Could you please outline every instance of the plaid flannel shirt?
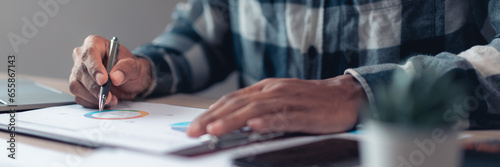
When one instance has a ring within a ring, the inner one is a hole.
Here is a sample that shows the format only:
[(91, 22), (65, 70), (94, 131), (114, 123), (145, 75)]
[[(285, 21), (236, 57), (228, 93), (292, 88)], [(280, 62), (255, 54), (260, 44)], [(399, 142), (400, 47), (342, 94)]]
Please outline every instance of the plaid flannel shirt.
[(181, 92), (196, 92), (226, 78), (228, 74), (235, 70), (239, 72), (240, 86), (247, 86), (269, 77), (290, 77), (304, 79), (326, 79), (347, 73), (353, 75), (362, 85), (371, 104), (374, 100), (374, 85), (390, 83), (394, 69), (402, 69), (411, 74), (417, 75), (424, 70), (431, 70), (440, 76), (452, 72), (460, 74), (461, 81), (473, 85), (469, 91), (475, 93), (454, 110), (447, 119), (458, 118), (464, 109), (472, 111), (468, 122), (471, 129), (500, 127), (500, 1), (496, 0), (297, 0), (192, 0), (186, 3), (180, 3), (173, 15), (174, 20), (163, 33), (151, 42), (136, 49), (134, 55), (145, 57), (153, 64), (153, 83), (143, 96), (158, 96)]

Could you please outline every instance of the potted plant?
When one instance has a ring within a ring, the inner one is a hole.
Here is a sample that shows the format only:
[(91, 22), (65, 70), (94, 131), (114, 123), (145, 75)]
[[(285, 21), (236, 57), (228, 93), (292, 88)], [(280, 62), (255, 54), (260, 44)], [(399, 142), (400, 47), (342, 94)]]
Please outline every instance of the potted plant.
[(453, 111), (453, 105), (465, 97), (463, 86), (460, 82), (456, 82), (458, 76), (450, 72), (444, 75), (438, 76), (431, 72), (424, 72), (417, 76), (408, 74), (402, 70), (396, 70), (394, 74), (392, 82), (385, 84), (381, 84), (375, 87), (374, 92), (375, 101), (363, 111), (363, 129), (365, 133), (361, 145), (361, 157), (363, 166), (384, 167), (389, 167), (393, 166), (402, 167), (430, 166), (443, 167), (449, 166), (452, 167), (459, 166), (461, 151), (457, 136), (459, 129), (460, 120), (454, 120), (446, 119), (447, 112)]

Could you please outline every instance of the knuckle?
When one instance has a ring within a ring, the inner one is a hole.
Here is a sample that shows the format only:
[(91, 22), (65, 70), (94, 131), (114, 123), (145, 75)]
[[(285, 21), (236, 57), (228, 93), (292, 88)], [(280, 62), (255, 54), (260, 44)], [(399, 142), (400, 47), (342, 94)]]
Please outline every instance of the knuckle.
[(78, 76), (77, 77), (77, 72), (76, 67), (73, 67), (72, 70), (71, 74), (69, 78), (69, 82), (70, 84), (74, 81), (76, 81)]
[(79, 65), (76, 63), (75, 63), (72, 68), (71, 70), (70, 79), (71, 81), (71, 77), (72, 77), (76, 76), (77, 72), (78, 68), (79, 70)]
[(276, 93), (280, 93), (285, 92), (288, 90), (289, 84), (285, 82), (279, 82), (274, 85), (273, 86), (271, 90), (270, 88), (270, 92)]
[(239, 97), (235, 97), (229, 100), (228, 103), (235, 105), (240, 105), (246, 103), (248, 100), (248, 98), (246, 97), (237, 96)]
[(86, 68), (85, 68), (88, 72), (90, 75), (95, 76), (95, 75), (98, 71), (97, 67), (97, 63), (95, 62), (89, 62), (86, 66)]
[(236, 92), (232, 92), (234, 93), (230, 93), (225, 95), (221, 97), (221, 101), (228, 101), (236, 97), (237, 97), (237, 96)]
[(219, 119), (227, 125), (233, 125), (237, 123), (240, 118), (237, 116), (233, 116), (230, 118), (220, 118), (222, 119)]
[(92, 80), (90, 80), (88, 81), (89, 85), (89, 88), (92, 90), (97, 90), (101, 87)]
[(136, 71), (139, 71), (140, 69), (137, 61), (133, 59), (129, 58), (130, 59), (126, 59), (127, 66), (128, 65), (130, 65), (130, 68)]
[(256, 101), (249, 103), (248, 106), (251, 110), (259, 110), (265, 108), (265, 102), (261, 101)]
[(84, 48), (79, 55), (79, 57), (81, 57), (80, 59), (84, 61), (86, 61), (88, 59), (89, 55), (90, 52), (91, 54), (92, 48)]
[(80, 51), (81, 47), (75, 47), (73, 50), (72, 55), (74, 60), (76, 60), (76, 59), (80, 54), (81, 52)]
[(102, 39), (102, 37), (95, 35), (90, 35), (86, 37), (85, 42), (91, 42), (96, 41)]
[(229, 94), (225, 94), (227, 95), (223, 95), (218, 101), (228, 101), (226, 100), (230, 98), (227, 97), (231, 95)]
[(88, 75), (88, 73), (87, 69), (83, 66), (80, 65), (80, 66), (74, 68), (75, 79), (79, 79), (80, 78), (84, 75)]
[(260, 83), (265, 84), (267, 84), (275, 82), (277, 79), (275, 78), (265, 78), (267, 79), (262, 79), (264, 80), (260, 81)]
[(137, 64), (133, 59), (127, 59), (129, 58), (121, 60), (119, 61), (122, 61), (123, 65), (121, 66), (122, 70), (124, 70), (126, 72), (137, 72), (139, 70)]
[(202, 126), (206, 125), (211, 122), (215, 120), (215, 116), (211, 114), (208, 115), (207, 115), (204, 117), (200, 118), (200, 124), (198, 125)]

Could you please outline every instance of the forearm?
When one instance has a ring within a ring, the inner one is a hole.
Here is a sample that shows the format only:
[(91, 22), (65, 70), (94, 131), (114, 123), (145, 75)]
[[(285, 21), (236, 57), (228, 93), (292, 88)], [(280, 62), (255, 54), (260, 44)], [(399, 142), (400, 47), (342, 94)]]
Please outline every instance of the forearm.
[(457, 55), (445, 52), (434, 56), (417, 56), (410, 58), (404, 65), (392, 64), (383, 64), (363, 67), (347, 70), (346, 73), (352, 74), (358, 80), (365, 90), (370, 106), (377, 100), (374, 95), (377, 94), (377, 85), (391, 83), (393, 79), (392, 75), (395, 70), (403, 70), (410, 75), (417, 76), (421, 75), (425, 71), (429, 71), (439, 76), (454, 76), (454, 83), (459, 83), (463, 85), (468, 96), (459, 104), (455, 104), (450, 110), (453, 111), (457, 118), (468, 119), (469, 128), (474, 129), (500, 128), (500, 104), (497, 103), (500, 101), (500, 52), (494, 48), (499, 48), (500, 39), (495, 39), (489, 45), (483, 46), (477, 46), (472, 48)]
[[(213, 8), (210, 1), (191, 1), (181, 4), (174, 14), (174, 21), (169, 25), (165, 31), (150, 43), (142, 46), (133, 51), (134, 54), (148, 59), (152, 65), (152, 71), (153, 82), (150, 87), (149, 92), (144, 92), (143, 97), (150, 96), (160, 96), (167, 95), (179, 92), (185, 92), (189, 93), (201, 90), (209, 86), (214, 83), (224, 79), (234, 68), (234, 59), (232, 55), (231, 44), (231, 39), (228, 20), (226, 15), (214, 17), (213, 13), (222, 13), (214, 10), (225, 10), (218, 8)], [(221, 0), (219, 3), (228, 3)]]

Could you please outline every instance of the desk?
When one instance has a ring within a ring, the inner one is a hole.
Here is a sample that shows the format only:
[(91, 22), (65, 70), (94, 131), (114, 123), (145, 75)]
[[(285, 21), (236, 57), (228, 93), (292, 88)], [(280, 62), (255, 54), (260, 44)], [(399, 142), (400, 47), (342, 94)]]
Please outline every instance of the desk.
[[(289, 140), (285, 142), (271, 142), (268, 144), (259, 144), (220, 152), (215, 154), (193, 159), (186, 159), (174, 157), (155, 155), (148, 155), (141, 153), (117, 149), (95, 149), (33, 137), (22, 135), (16, 135), (17, 152), (17, 159), (14, 160), (7, 158), (7, 150), (0, 154), (0, 166), (41, 166), (53, 167), (78, 166), (102, 166), (110, 165), (115, 166), (149, 166), (153, 165), (170, 166), (207, 166), (207, 164), (218, 166), (231, 166), (230, 159), (237, 156), (251, 152), (255, 153), (278, 149), (331, 137), (346, 138), (354, 137), (350, 134), (338, 134), (318, 137), (307, 137)], [(185, 94), (180, 94), (167, 97), (146, 100), (149, 102), (162, 103), (184, 106), (202, 108), (207, 108), (217, 99), (211, 99), (201, 98)], [(32, 76), (21, 76), (47, 85), (69, 93), (68, 81), (63, 79), (57, 79)], [(465, 141), (500, 139), (500, 131), (467, 131), (463, 133), (473, 135)], [(0, 148), (7, 148), (6, 141), (9, 137), (9, 133), (0, 131)], [(5, 74), (0, 74), (0, 78), (5, 77)]]
[[(18, 165), (23, 166), (33, 166), (33, 162), (37, 162), (37, 166), (73, 166), (79, 164), (83, 157), (87, 156), (96, 151), (90, 148), (77, 146), (75, 145), (57, 142), (24, 135), (16, 135), (16, 144), (18, 147), (16, 153), (17, 159), (13, 160), (7, 157), (7, 151), (0, 151), (0, 158), (0, 166), (14, 166)], [(207, 108), (217, 100), (214, 99), (201, 98), (186, 94), (178, 94), (171, 96), (146, 100), (149, 102), (160, 103), (183, 106), (201, 108)], [(68, 80), (25, 75), (21, 75), (19, 78), (24, 78), (38, 82), (58, 89), (66, 93), (70, 93)], [(10, 138), (9, 133), (1, 131), (0, 134), (1, 148), (7, 148), (6, 141)], [(6, 73), (0, 73), (0, 78), (7, 78)], [(29, 153), (24, 151), (29, 150)]]

